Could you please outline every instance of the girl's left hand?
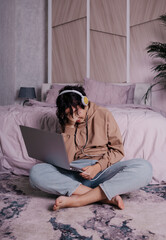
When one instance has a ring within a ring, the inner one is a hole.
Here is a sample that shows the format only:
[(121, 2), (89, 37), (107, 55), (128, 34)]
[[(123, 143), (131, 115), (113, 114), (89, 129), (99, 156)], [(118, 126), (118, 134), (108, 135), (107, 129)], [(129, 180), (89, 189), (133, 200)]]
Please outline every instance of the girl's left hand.
[(81, 169), (85, 172), (81, 173), (80, 172), (80, 177), (81, 175), (84, 179), (88, 179), (88, 180), (92, 179), (101, 171), (101, 167), (99, 163), (96, 164), (91, 166), (87, 166)]

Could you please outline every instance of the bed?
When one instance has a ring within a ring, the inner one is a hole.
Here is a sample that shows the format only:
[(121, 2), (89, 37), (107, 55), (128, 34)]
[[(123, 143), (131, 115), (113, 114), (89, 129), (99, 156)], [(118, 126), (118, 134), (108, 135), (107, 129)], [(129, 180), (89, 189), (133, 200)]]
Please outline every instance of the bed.
[[(84, 84), (85, 90), (90, 101), (93, 101), (109, 109), (114, 116), (120, 128), (123, 140), (125, 152), (125, 156), (123, 160), (135, 158), (143, 158), (152, 163), (153, 169), (153, 184), (160, 183), (166, 183), (166, 114), (155, 109), (150, 106), (150, 98), (148, 104), (144, 106), (142, 97), (149, 85), (147, 84), (122, 84), (100, 83), (90, 79), (85, 79)], [(43, 84), (42, 91), (42, 101), (31, 100), (28, 106), (15, 105), (0, 107), (0, 171), (8, 171), (18, 175), (29, 175), (29, 171), (33, 165), (39, 162), (38, 160), (30, 158), (27, 153), (20, 130), (19, 125), (24, 125), (50, 131), (59, 131), (59, 125), (56, 116), (56, 105), (55, 103), (56, 97), (59, 91), (65, 84)]]

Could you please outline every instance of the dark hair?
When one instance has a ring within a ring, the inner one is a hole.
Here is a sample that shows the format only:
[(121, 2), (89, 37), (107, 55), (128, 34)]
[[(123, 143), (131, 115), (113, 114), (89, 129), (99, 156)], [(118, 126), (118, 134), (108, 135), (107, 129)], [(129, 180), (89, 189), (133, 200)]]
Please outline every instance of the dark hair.
[[(59, 120), (59, 122), (62, 128), (62, 130), (63, 132), (65, 128), (65, 124), (69, 122), (68, 121), (67, 115), (65, 112), (65, 111), (68, 107), (70, 109), (70, 113), (73, 117), (73, 112), (72, 107), (77, 108), (77, 106), (81, 107), (83, 109), (86, 107), (82, 104), (81, 97), (79, 94), (72, 92), (68, 92), (70, 93), (65, 93), (61, 95), (58, 96), (56, 100), (56, 104), (57, 108), (56, 114)], [(67, 85), (59, 91), (59, 95), (62, 91), (69, 90), (75, 90), (79, 92), (84, 96), (86, 96), (86, 95), (85, 91), (83, 87), (79, 85), (71, 86)]]

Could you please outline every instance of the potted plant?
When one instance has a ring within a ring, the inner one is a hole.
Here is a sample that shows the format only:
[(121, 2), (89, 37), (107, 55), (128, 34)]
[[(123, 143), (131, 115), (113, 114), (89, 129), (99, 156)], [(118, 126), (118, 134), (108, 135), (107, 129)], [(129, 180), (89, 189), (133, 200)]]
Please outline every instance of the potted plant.
[[(153, 78), (154, 82), (148, 89), (145, 95), (144, 96), (145, 104), (148, 98), (149, 94), (154, 86), (158, 85), (159, 83), (162, 87), (162, 89), (166, 89), (166, 43), (154, 42), (152, 42), (146, 49), (148, 54), (152, 57), (158, 58), (160, 60), (159, 64), (158, 64), (151, 69), (155, 72), (156, 72), (156, 76)], [(165, 25), (166, 25), (166, 14), (159, 16), (159, 20)]]

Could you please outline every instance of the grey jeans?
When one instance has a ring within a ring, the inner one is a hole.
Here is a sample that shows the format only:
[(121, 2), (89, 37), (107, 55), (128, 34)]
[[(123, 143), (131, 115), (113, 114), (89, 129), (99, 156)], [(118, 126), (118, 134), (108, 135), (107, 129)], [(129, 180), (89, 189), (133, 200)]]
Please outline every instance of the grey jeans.
[[(132, 160), (122, 161), (116, 163), (99, 173), (91, 180), (86, 180), (79, 175), (79, 173), (58, 168), (52, 165), (45, 163), (40, 163), (33, 166), (30, 172), (30, 182), (32, 186), (46, 192), (51, 193), (57, 195), (62, 195), (71, 196), (74, 191), (78, 188), (80, 184), (93, 188), (100, 186), (109, 200), (111, 200), (114, 196), (130, 192), (138, 189), (150, 183), (152, 178), (152, 168), (151, 164), (147, 161), (142, 159), (130, 159)], [(97, 162), (96, 160), (82, 159), (73, 162), (72, 165), (83, 168), (82, 167), (95, 164)]]

